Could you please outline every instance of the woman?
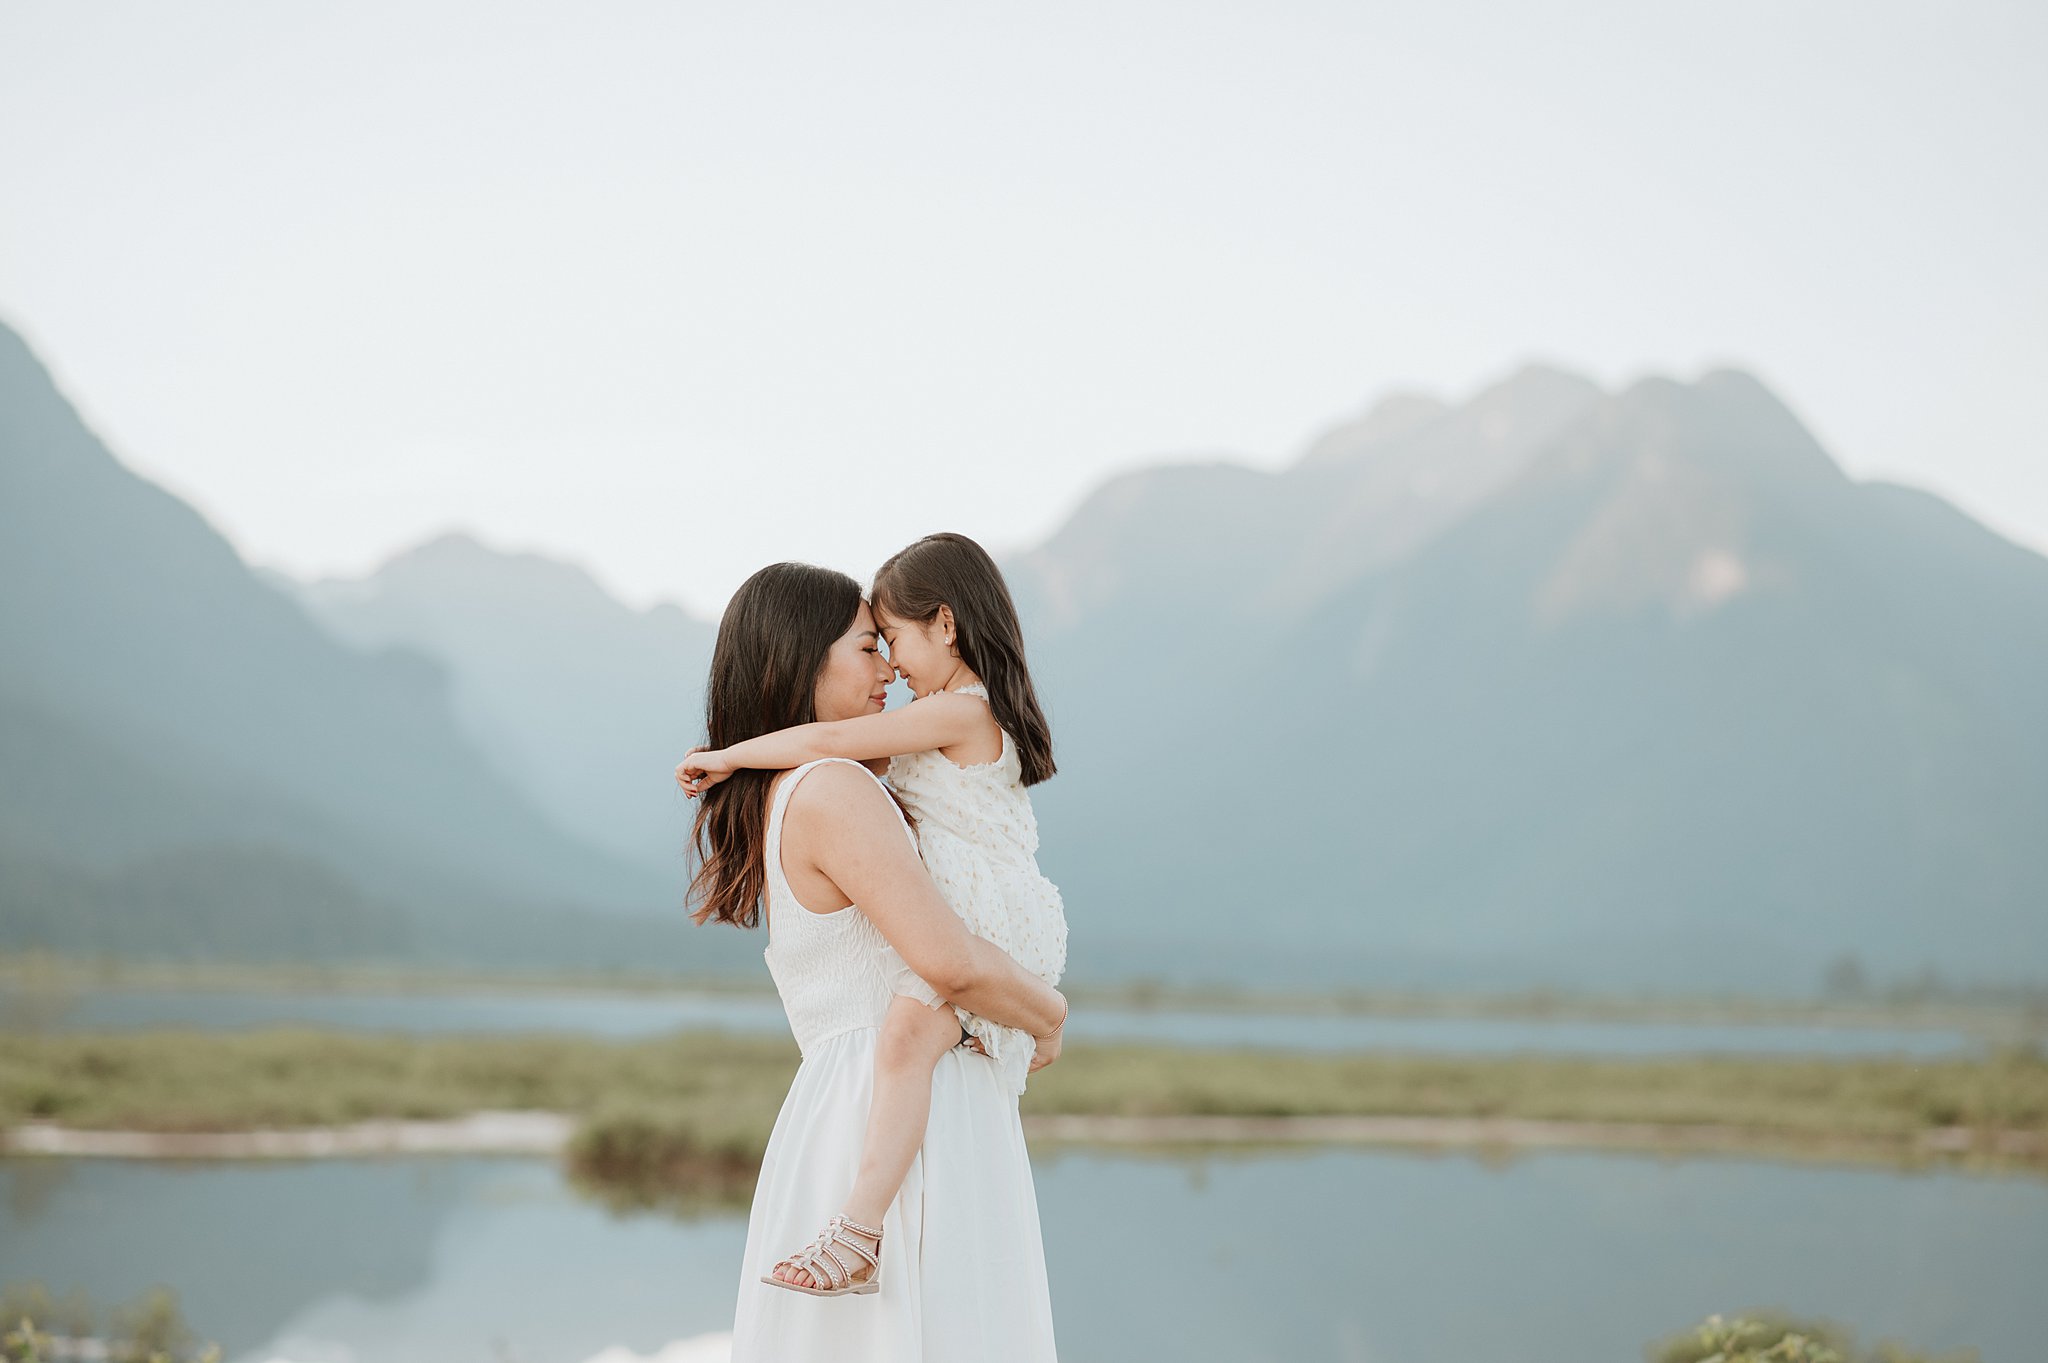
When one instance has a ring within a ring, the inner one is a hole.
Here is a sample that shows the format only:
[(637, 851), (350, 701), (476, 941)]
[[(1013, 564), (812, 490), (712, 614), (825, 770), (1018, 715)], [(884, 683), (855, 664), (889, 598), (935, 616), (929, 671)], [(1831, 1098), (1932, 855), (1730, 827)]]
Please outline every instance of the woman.
[[(703, 861), (694, 885), (698, 919), (768, 927), (767, 959), (803, 1058), (769, 1140), (750, 1218), (734, 1332), (732, 1363), (955, 1363), (1052, 1363), (1055, 1353), (1039, 1223), (1017, 1104), (989, 1058), (963, 1046), (948, 1053), (934, 1074), (925, 1144), (880, 1228), (878, 1293), (822, 1300), (760, 1282), (778, 1254), (813, 1237), (831, 1218), (857, 1170), (880, 1025), (893, 993), (884, 945), (948, 999), (984, 1017), (1040, 1037), (1037, 1065), (1057, 1060), (1066, 1004), (1060, 993), (966, 930), (925, 874), (907, 824), (879, 779), (856, 763), (833, 759), (784, 772), (742, 771), (706, 792), (693, 829)], [(784, 562), (759, 571), (735, 593), (721, 620), (707, 693), (709, 744), (722, 748), (790, 725), (855, 717), (882, 709), (891, 673), (858, 583), (831, 570)]]

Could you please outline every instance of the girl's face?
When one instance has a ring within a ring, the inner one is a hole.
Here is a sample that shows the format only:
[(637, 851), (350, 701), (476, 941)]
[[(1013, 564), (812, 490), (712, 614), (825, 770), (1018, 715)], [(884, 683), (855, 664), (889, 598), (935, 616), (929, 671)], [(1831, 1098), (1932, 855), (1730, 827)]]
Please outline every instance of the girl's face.
[(877, 626), (869, 605), (863, 601), (849, 630), (832, 644), (814, 689), (814, 709), (818, 721), (829, 722), (880, 712), (886, 706), (886, 690), (892, 676), (890, 664), (881, 656)]
[(928, 622), (902, 620), (883, 611), (876, 611), (876, 618), (889, 651), (889, 661), (915, 696), (922, 697), (945, 687), (962, 664), (955, 650), (947, 640), (953, 626), (950, 609), (942, 606), (938, 615)]

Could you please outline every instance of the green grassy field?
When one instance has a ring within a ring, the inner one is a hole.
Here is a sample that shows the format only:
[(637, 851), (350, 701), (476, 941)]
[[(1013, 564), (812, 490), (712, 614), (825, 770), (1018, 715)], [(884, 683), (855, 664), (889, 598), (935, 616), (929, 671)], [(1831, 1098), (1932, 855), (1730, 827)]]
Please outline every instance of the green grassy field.
[[(501, 1108), (550, 1110), (580, 1119), (571, 1164), (603, 1185), (697, 1187), (744, 1180), (753, 1170), (799, 1057), (787, 1040), (690, 1033), (626, 1042), (552, 1034), (422, 1038), (280, 1029), (231, 1033), (0, 1034), (0, 1127), (38, 1119), (77, 1127), (158, 1131), (228, 1131), (260, 1126), (328, 1125), (382, 1117), (437, 1118)], [(1918, 1137), (1933, 1129), (1962, 1128), (1978, 1137), (2017, 1132), (2033, 1136), (2032, 1152), (1986, 1162), (2048, 1171), (2048, 1061), (2033, 1051), (1921, 1062), (1886, 1059), (1471, 1057), (1378, 1054), (1300, 1055), (1119, 1045), (1078, 1045), (1034, 1081), (1023, 1103), (1028, 1115), (1507, 1118), (1739, 1130), (1759, 1148), (1820, 1153), (1846, 1143), (1909, 1161)]]
[[(1058, 1065), (1035, 1078), (1024, 1103), (1027, 1113), (1151, 1116), (1379, 1114), (1724, 1124), (1799, 1131), (1886, 1135), (1944, 1126), (2048, 1132), (2048, 1060), (2021, 1050), (1990, 1057), (1908, 1061), (1896, 1059), (1477, 1057), (1370, 1053), (1333, 1055), (1201, 1050), (1137, 1045), (1074, 1045)], [(260, 1124), (324, 1124), (384, 1116), (445, 1117), (483, 1108), (536, 1108), (583, 1115), (620, 1100), (691, 1105), (765, 1131), (798, 1059), (788, 1040), (689, 1032), (631, 1042), (552, 1034), (421, 1038), (284, 1028), (261, 1031), (0, 1035), (0, 1123), (42, 1118), (80, 1126), (165, 1130), (225, 1130)]]

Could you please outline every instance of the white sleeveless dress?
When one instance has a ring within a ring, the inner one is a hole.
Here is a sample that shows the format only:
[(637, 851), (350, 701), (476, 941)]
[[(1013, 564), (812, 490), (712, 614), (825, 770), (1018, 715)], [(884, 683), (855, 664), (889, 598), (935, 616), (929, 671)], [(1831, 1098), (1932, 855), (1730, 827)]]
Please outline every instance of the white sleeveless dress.
[[(934, 750), (896, 756), (889, 765), (889, 782), (915, 820), (920, 854), (936, 886), (969, 929), (1053, 986), (1059, 982), (1066, 962), (1068, 932), (1060, 892), (1037, 867), (1038, 832), (1014, 739), (1004, 729), (997, 759), (963, 766)], [(963, 1027), (982, 1042), (1011, 1092), (1022, 1094), (1036, 1043), (1032, 1036), (956, 1008)], [(896, 992), (937, 1007), (941, 998), (887, 947), (884, 954)], [(987, 689), (977, 682), (954, 690), (988, 701)]]
[(878, 1030), (893, 994), (882, 935), (857, 907), (815, 914), (798, 904), (782, 871), (780, 841), (784, 812), (793, 790), (820, 761), (793, 769), (773, 795), (765, 843), (768, 943), (764, 954), (803, 1057), (771, 1134), (754, 1195), (741, 1271), (731, 1359), (737, 1363), (1055, 1363), (1052, 1317), (1035, 1194), (1017, 1103), (992, 1059), (958, 1047), (942, 1058), (933, 1076), (931, 1114), (924, 1143), (883, 1223), (881, 1287), (875, 1295), (816, 1298), (757, 1281), (780, 1259), (810, 1243), (852, 1189), (868, 1115)]

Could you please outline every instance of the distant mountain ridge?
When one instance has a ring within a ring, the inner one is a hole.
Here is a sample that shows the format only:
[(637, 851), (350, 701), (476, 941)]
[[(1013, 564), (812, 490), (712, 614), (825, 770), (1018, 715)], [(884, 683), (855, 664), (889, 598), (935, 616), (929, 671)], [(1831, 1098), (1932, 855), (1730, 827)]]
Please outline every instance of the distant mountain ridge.
[[(1570, 371), (1532, 364), (1458, 402), (1402, 393), (1335, 427), (1277, 472), (1209, 459), (1108, 480), (1044, 543), (1007, 561), (1062, 771), (1036, 790), (1043, 863), (1069, 904), (1074, 979), (1146, 976), (1281, 984), (1806, 990), (1845, 953), (1882, 978), (1930, 967), (1966, 980), (2048, 977), (2048, 563), (1921, 491), (1850, 480), (1766, 386), (1734, 369), (1607, 390)], [(138, 904), (155, 881), (205, 884), (180, 858), (231, 826), (260, 844), (216, 851), (257, 894), (296, 896), (381, 942), (438, 922), (442, 948), (460, 951), (475, 908), (432, 916), (409, 900), (430, 864), (472, 906), (493, 837), (524, 843), (494, 883), (563, 897), (621, 885), (621, 904), (677, 896), (687, 816), (666, 771), (699, 732), (712, 626), (671, 607), (631, 611), (577, 568), (448, 535), (401, 556), (362, 581), (296, 585), (250, 574), (191, 512), (158, 490), (83, 493), (81, 467), (124, 487), (96, 442), (40, 485), (37, 460), (81, 436), (46, 414), (22, 459), (9, 364), (0, 362), (0, 477), (28, 545), (9, 542), (0, 624), (74, 654), (63, 668), (0, 662), (0, 839), (21, 904)], [(274, 746), (219, 741), (188, 761), (180, 724), (203, 712), (209, 725), (287, 734), (318, 712), (355, 751), (320, 782), (280, 770)], [(211, 578), (174, 556), (81, 549), (58, 532), (152, 496)], [(690, 963), (757, 969), (758, 937), (706, 928), (658, 950)], [(365, 812), (362, 797), (440, 761), (433, 798)], [(81, 593), (124, 641), (118, 660), (69, 637)], [(157, 921), (169, 940), (216, 936), (191, 892)], [(149, 647), (173, 657), (156, 699), (125, 697)]]
[(1153, 955), (1162, 936), (1243, 970), (1352, 979), (1796, 987), (1841, 952), (1894, 971), (1928, 963), (1965, 975), (2040, 974), (2048, 965), (2048, 851), (2026, 828), (2048, 826), (2048, 737), (2035, 698), (2048, 693), (2048, 564), (1920, 492), (1848, 480), (1787, 409), (1749, 375), (1720, 370), (1690, 384), (1652, 378), (1615, 393), (1535, 368), (1441, 411), (1421, 406), (1334, 436), (1278, 475), (1211, 465), (1146, 471), (1110, 485), (1012, 573), (1061, 740), (1062, 776), (1039, 795), (1046, 864), (1074, 904), (1114, 907), (1095, 942), (1126, 971)]
[(449, 533), (400, 554), (363, 579), (318, 581), (297, 590), (310, 611), (339, 637), (362, 649), (402, 647), (433, 655), (449, 671), (452, 704), (469, 734), (553, 820), (582, 839), (672, 879), (681, 874), (685, 808), (671, 778), (674, 762), (702, 733), (702, 689), (714, 628), (670, 603), (635, 612), (616, 601), (582, 569), (534, 554), (502, 554), (463, 534)]
[(677, 885), (574, 840), (549, 821), (459, 732), (441, 666), (417, 651), (364, 652), (340, 644), (292, 599), (260, 579), (192, 508), (124, 468), (86, 428), (17, 334), (0, 327), (0, 638), (0, 756), (8, 775), (0, 799), (0, 942), (157, 953), (195, 949), (201, 919), (217, 923), (211, 946), (273, 955), (345, 949), (359, 955), (583, 960), (644, 958), (652, 941), (686, 961)]
[[(1649, 378), (1615, 394), (1564, 370), (1530, 365), (1459, 404), (1402, 394), (1335, 428), (1278, 473), (1209, 460), (1110, 479), (1045, 544), (1007, 564), (1059, 742), (1062, 776), (1034, 792), (1046, 838), (1041, 856), (1071, 904), (1076, 969), (1101, 975), (1260, 978), (1273, 982), (1806, 988), (1843, 953), (1890, 974), (1932, 965), (1965, 977), (2041, 973), (2048, 869), (2026, 828), (2048, 811), (2048, 757), (2028, 697), (2047, 687), (2045, 564), (1921, 492), (1848, 480), (1787, 408), (1748, 374), (1716, 370), (1691, 383)], [(403, 626), (395, 606), (366, 638), (405, 641), (480, 676), (551, 668), (557, 629), (528, 609), (494, 656), (439, 620), (503, 598), (525, 568), (469, 544), (440, 545), (495, 585), (436, 573), (435, 608)], [(693, 739), (658, 695), (616, 739), (618, 783), (645, 762), (636, 732), (684, 747)], [(709, 625), (669, 630), (685, 685), (699, 686), (708, 659)], [(478, 722), (548, 730), (546, 704), (496, 704)], [(588, 725), (562, 723), (559, 742), (601, 749)], [(600, 672), (632, 672), (617, 651), (594, 649)]]

